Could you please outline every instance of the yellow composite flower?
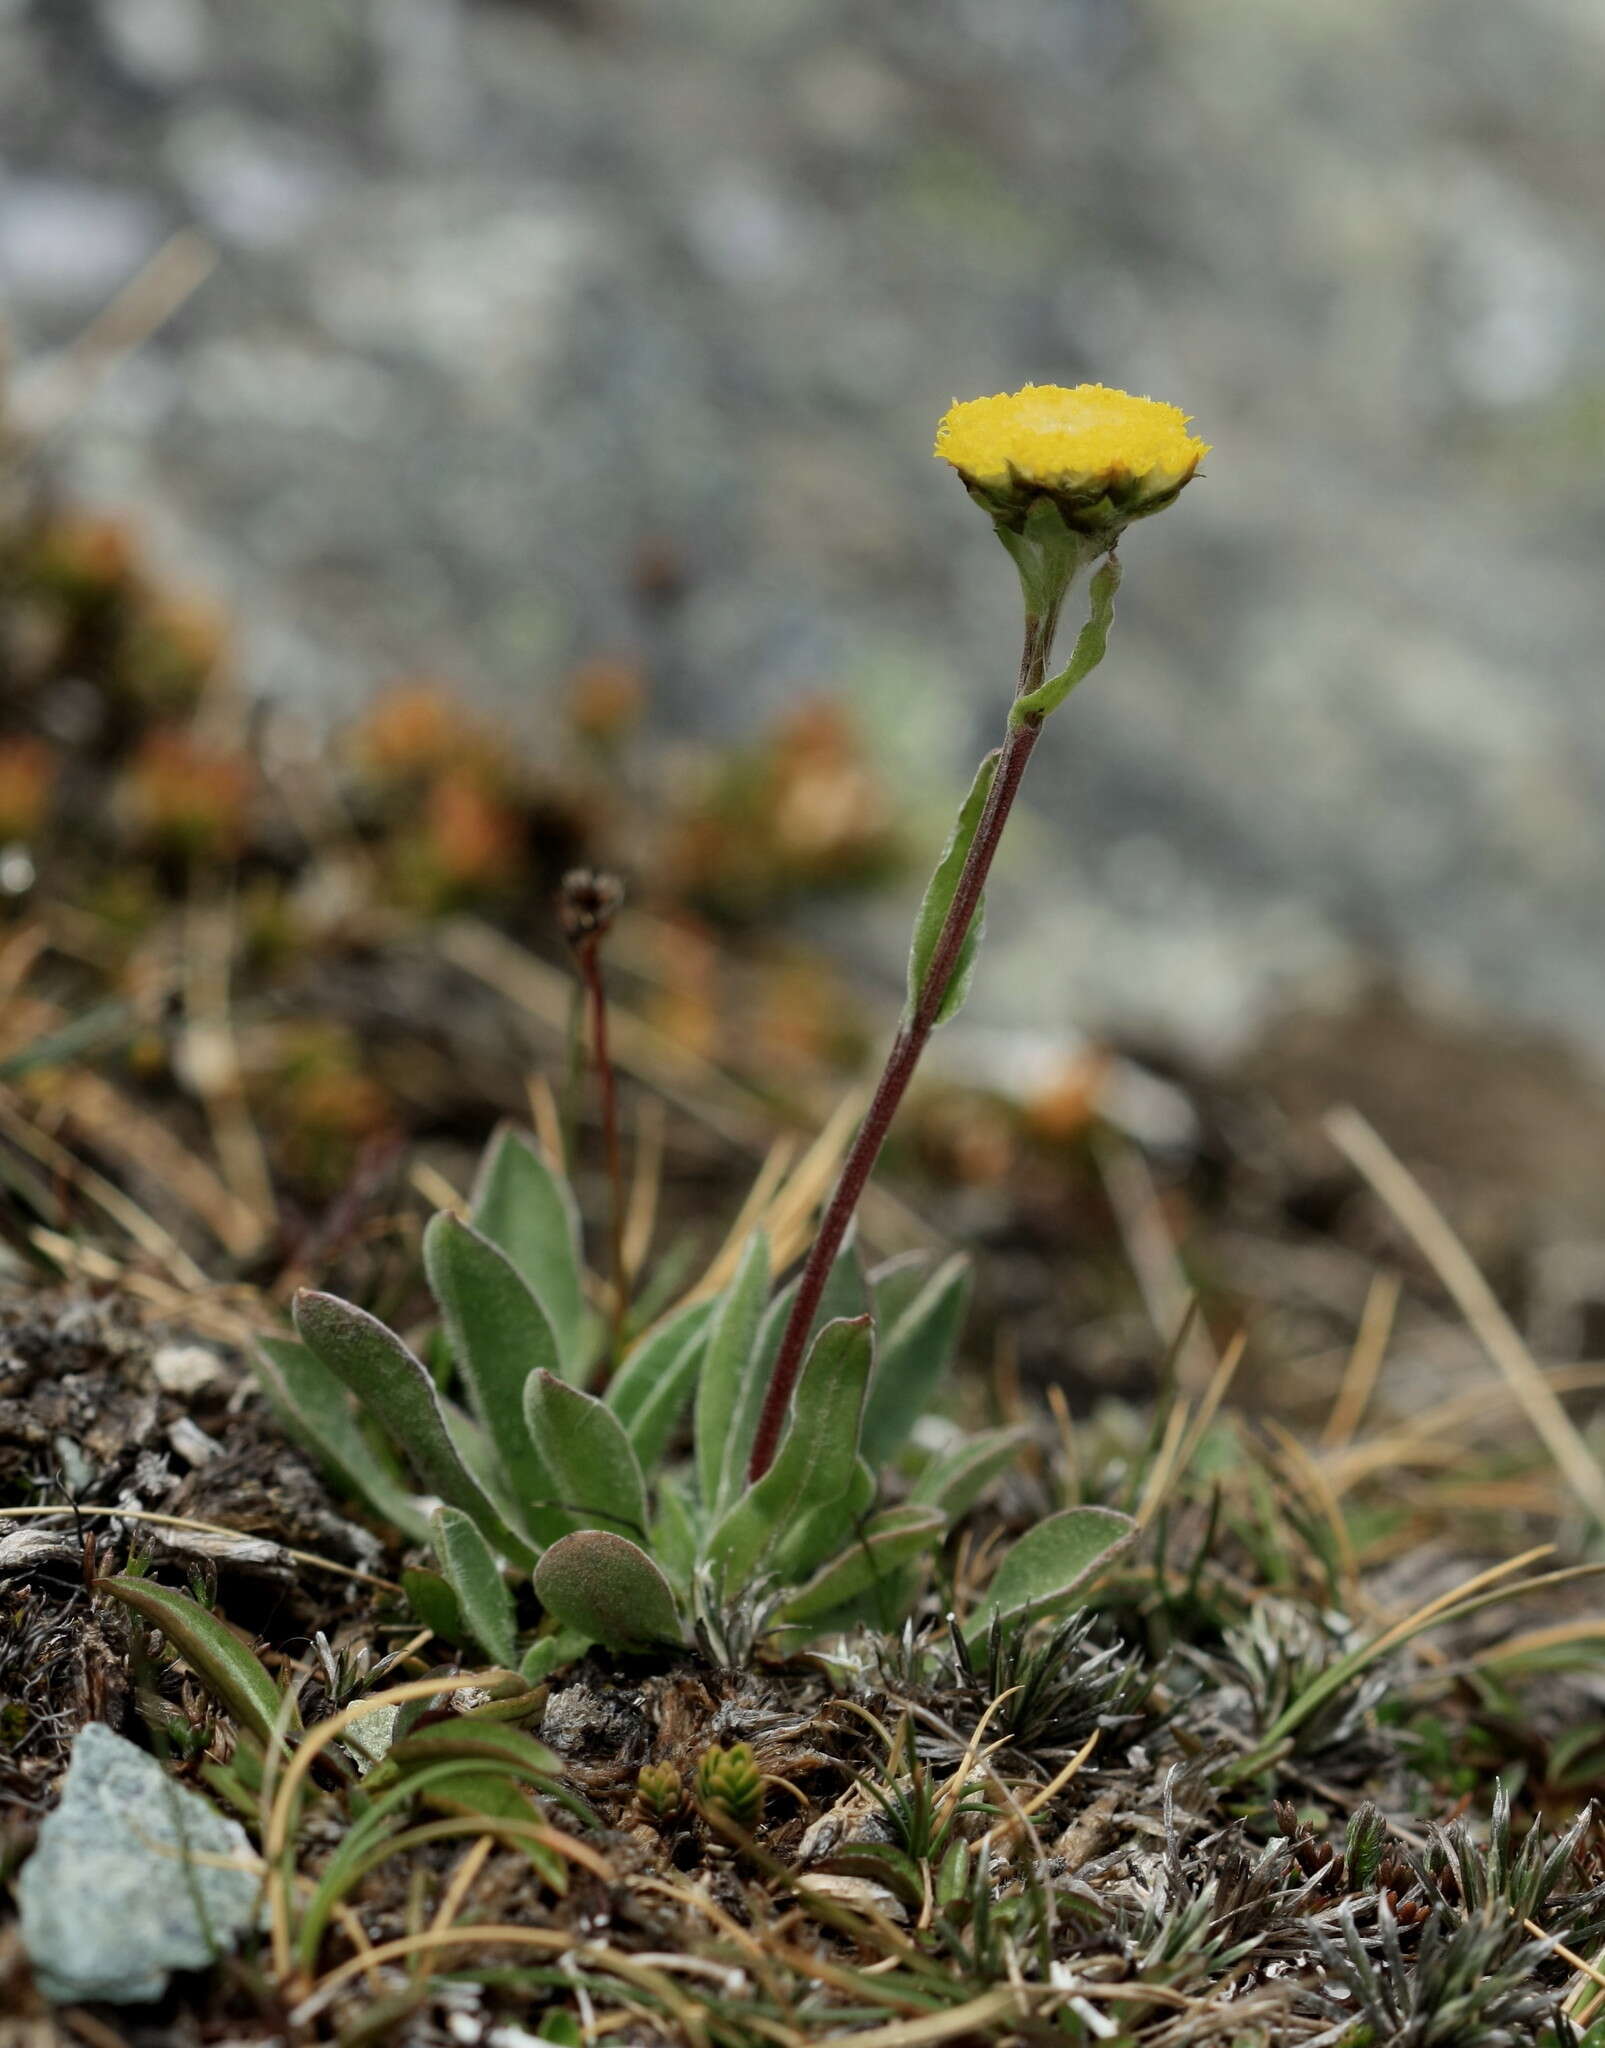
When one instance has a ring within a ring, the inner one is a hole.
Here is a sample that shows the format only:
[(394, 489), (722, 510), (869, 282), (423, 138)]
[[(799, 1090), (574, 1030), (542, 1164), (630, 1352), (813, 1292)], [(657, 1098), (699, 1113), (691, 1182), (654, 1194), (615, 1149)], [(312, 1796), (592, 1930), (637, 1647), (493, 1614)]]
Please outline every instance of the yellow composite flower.
[(1069, 387), (1028, 385), (1018, 392), (955, 403), (939, 424), (933, 454), (958, 470), (972, 496), (1002, 524), (1018, 531), (1037, 500), (1050, 499), (1074, 532), (1112, 539), (1126, 523), (1164, 508), (1192, 478), (1209, 445), (1188, 433), (1189, 417), (1172, 405), (1094, 384)]

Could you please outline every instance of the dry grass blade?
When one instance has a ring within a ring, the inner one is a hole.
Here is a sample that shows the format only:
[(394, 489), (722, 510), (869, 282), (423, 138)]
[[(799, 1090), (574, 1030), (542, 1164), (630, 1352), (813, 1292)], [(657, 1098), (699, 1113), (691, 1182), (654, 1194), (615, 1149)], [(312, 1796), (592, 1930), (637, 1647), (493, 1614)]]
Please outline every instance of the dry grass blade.
[(1347, 1107), (1329, 1113), (1325, 1126), (1334, 1143), (1372, 1185), (1427, 1258), (1497, 1367), (1505, 1376), (1577, 1498), (1597, 1522), (1605, 1525), (1605, 1475), (1464, 1245), (1425, 1190), (1360, 1113)]
[(1140, 1151), (1128, 1143), (1102, 1142), (1095, 1149), (1095, 1158), (1151, 1323), (1167, 1345), (1179, 1330), (1182, 1334), (1175, 1353), (1178, 1383), (1189, 1393), (1205, 1388), (1218, 1368), (1218, 1359), (1201, 1318), (1192, 1312), (1193, 1292), (1164, 1213), (1160, 1193)]
[(41, 1131), (15, 1105), (8, 1090), (0, 1089), (0, 1131), (38, 1162), (50, 1168), (97, 1206), (140, 1250), (159, 1262), (180, 1285), (204, 1292), (207, 1277), (183, 1249), (160, 1224), (105, 1177), (83, 1163), (71, 1151)]
[(1360, 1326), (1334, 1402), (1320, 1437), (1320, 1448), (1327, 1452), (1345, 1449), (1352, 1441), (1372, 1395), (1391, 1338), (1402, 1288), (1398, 1274), (1383, 1271), (1373, 1278), (1362, 1313)]

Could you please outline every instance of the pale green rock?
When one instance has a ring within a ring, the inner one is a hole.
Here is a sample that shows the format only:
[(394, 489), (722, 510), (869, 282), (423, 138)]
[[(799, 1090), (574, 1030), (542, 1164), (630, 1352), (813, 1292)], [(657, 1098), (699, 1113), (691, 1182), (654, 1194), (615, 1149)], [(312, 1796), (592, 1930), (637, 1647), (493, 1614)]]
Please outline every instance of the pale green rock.
[(16, 1884), (22, 1936), (40, 1991), (56, 2002), (148, 2003), (161, 1997), (171, 1971), (203, 1969), (232, 1948), (257, 1914), (261, 1887), (254, 1852), (242, 1828), (168, 1775), (159, 1761), (100, 1723), (90, 1723), (77, 1735), (60, 1803), (41, 1825), (36, 1848)]

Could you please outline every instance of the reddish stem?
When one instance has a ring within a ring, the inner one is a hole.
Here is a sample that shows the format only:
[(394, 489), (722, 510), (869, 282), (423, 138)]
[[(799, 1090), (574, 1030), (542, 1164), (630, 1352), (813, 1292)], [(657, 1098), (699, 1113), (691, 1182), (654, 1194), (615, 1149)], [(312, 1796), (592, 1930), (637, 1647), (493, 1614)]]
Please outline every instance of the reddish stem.
[[(848, 1154), (804, 1266), (765, 1397), (749, 1462), (748, 1481), (760, 1479), (773, 1461), (823, 1292), (854, 1212), (873, 1171), (890, 1126), (937, 1021), (1020, 783), (1044, 721), (1037, 715), (1010, 726), (986, 802), (916, 1005), (900, 1026), (867, 1111)], [(1057, 608), (1040, 618), (1028, 617), (1017, 694), (1026, 693), (1041, 683), (1057, 617)]]
[(616, 1078), (609, 1052), (606, 993), (599, 960), (599, 935), (593, 934), (579, 941), (574, 950), (588, 1000), (592, 1059), (598, 1082), (606, 1162), (611, 1192), (611, 1249), (614, 1295), (611, 1317), (615, 1356), (618, 1350), (628, 1307), (628, 1284), (624, 1240), (625, 1190)]

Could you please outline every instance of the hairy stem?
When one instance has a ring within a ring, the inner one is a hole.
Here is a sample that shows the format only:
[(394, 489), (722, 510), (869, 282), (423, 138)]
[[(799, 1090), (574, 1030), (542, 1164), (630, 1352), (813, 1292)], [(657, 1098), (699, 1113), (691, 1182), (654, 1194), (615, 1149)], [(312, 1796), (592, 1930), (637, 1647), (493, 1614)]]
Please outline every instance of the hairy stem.
[[(853, 1142), (807, 1258), (770, 1379), (753, 1444), (748, 1475), (750, 1482), (762, 1477), (773, 1461), (811, 1330), (828, 1277), (893, 1120), (937, 1020), (1028, 761), (1042, 727), (1044, 714), (1030, 712), (1009, 728), (981, 818), (916, 1003), (899, 1028), (866, 1114)], [(1057, 604), (1039, 616), (1028, 616), (1016, 695), (1023, 698), (1041, 686), (1057, 620)]]
[(610, 1238), (613, 1290), (611, 1311), (612, 1349), (615, 1362), (621, 1347), (629, 1293), (624, 1241), (626, 1201), (616, 1078), (609, 1051), (606, 993), (599, 960), (599, 935), (591, 934), (575, 946), (575, 956), (588, 1001), (592, 1060), (598, 1083), (607, 1173), (610, 1186)]

